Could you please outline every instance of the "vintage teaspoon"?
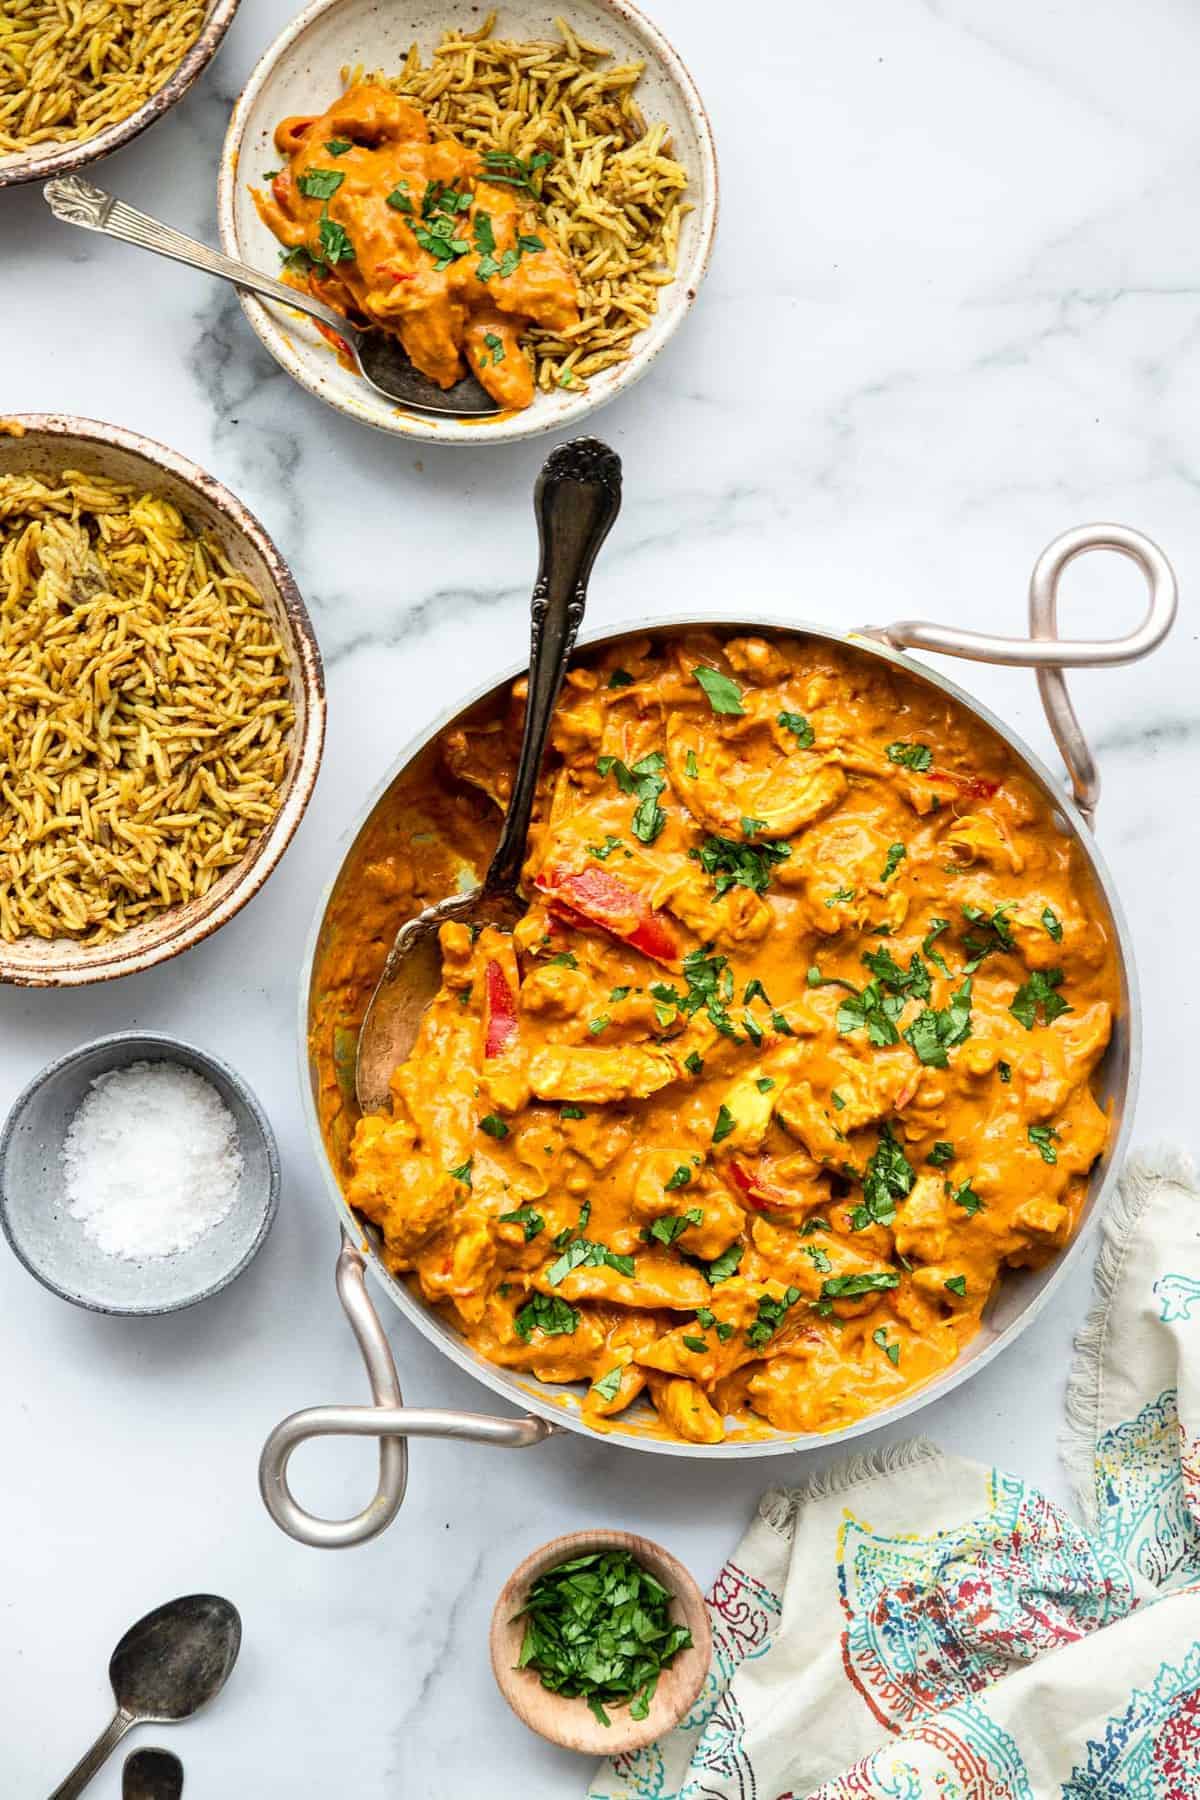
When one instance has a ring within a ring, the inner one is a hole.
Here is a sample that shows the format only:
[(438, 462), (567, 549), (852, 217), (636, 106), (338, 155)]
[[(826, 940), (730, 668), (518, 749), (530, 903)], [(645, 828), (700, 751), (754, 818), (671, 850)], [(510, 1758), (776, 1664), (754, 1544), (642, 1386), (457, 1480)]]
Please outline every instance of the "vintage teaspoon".
[(410, 1054), (424, 1010), (441, 985), (438, 928), (451, 918), (478, 928), (491, 923), (510, 930), (523, 912), (518, 885), (540, 770), (555, 704), (584, 611), (589, 576), (597, 554), (620, 510), (622, 469), (617, 454), (596, 439), (582, 438), (557, 447), (546, 461), (533, 491), (541, 558), (532, 597), (529, 685), (522, 745), (501, 837), (482, 884), (471, 892), (449, 896), (400, 927), (366, 1013), (357, 1045), (356, 1092), (363, 1112), (380, 1111), (387, 1103), (391, 1073)]
[(336, 311), (308, 295), (200, 243), (124, 203), (75, 174), (46, 182), (43, 192), (51, 211), (62, 221), (136, 245), (221, 278), (266, 299), (302, 311), (338, 334), (348, 347), (363, 378), (380, 393), (414, 411), (465, 417), (493, 416), (502, 410), (471, 375), (444, 391), (414, 368), (397, 339), (379, 330), (357, 328)]
[(49, 1800), (76, 1800), (127, 1732), (139, 1723), (175, 1723), (192, 1715), (221, 1691), (236, 1661), (241, 1643), (241, 1620), (235, 1607), (227, 1600), (210, 1594), (179, 1598), (149, 1613), (125, 1633), (113, 1653), (108, 1670), (118, 1710), (107, 1729), (51, 1796)]
[(182, 1794), (184, 1781), (183, 1767), (178, 1758), (171, 1753), (158, 1748), (145, 1748), (134, 1753), (126, 1760), (123, 1771), (122, 1800), (178, 1800)]

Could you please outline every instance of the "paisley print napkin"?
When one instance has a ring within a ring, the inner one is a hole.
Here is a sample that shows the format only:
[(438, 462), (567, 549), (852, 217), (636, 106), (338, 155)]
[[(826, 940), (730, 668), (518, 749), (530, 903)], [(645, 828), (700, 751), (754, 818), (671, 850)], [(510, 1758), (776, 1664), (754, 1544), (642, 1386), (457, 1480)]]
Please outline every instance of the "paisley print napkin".
[(920, 1439), (852, 1460), (793, 1491), (773, 1490), (709, 1595), (716, 1652), (706, 1690), (681, 1728), (648, 1750), (602, 1764), (589, 1788), (589, 1800), (1200, 1800), (1200, 1240), (1200, 1197), (1191, 1168), (1176, 1156), (1130, 1166), (1104, 1227), (1093, 1307), (1077, 1342), (1063, 1444), (1082, 1523), (1013, 1476), (965, 1462)]

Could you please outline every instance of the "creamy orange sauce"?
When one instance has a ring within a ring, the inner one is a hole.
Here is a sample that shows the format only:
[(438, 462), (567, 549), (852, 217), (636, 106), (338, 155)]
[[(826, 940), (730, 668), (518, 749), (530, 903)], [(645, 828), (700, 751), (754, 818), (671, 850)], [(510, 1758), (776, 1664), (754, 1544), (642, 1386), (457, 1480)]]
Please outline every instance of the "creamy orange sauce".
[(381, 1229), (386, 1259), (489, 1360), (551, 1382), (587, 1383), (582, 1412), (598, 1428), (645, 1394), (664, 1432), (707, 1444), (734, 1430), (829, 1431), (886, 1406), (948, 1366), (971, 1336), (1005, 1267), (1041, 1265), (1068, 1242), (1109, 1125), (1091, 1090), (1118, 997), (1115, 949), (1082, 857), (1004, 744), (947, 698), (866, 656), (811, 641), (699, 635), (630, 645), (572, 669), (557, 715), (525, 872), (529, 911), (511, 936), (444, 928), (444, 983), (409, 1062), (394, 1074), (390, 1115), (358, 1118), (350, 1077), (357, 1021), (398, 922), (484, 867), (509, 790), (523, 702), (447, 735), (378, 812), (336, 894), (319, 949), (313, 1038), (327, 1138), (351, 1204)]
[(276, 147), (286, 159), (266, 193), (252, 189), (260, 215), (282, 244), (311, 258), (306, 286), (357, 324), (376, 326), (397, 335), (415, 366), (441, 387), (450, 388), (470, 369), (492, 397), (509, 410), (527, 407), (534, 397), (533, 369), (520, 341), (531, 322), (561, 331), (578, 321), (577, 287), (571, 265), (552, 241), (540, 235), (536, 209), (516, 187), (487, 179), (479, 154), (450, 139), (434, 144), (421, 112), (379, 85), (359, 82), (319, 117), (288, 117), (275, 130)]

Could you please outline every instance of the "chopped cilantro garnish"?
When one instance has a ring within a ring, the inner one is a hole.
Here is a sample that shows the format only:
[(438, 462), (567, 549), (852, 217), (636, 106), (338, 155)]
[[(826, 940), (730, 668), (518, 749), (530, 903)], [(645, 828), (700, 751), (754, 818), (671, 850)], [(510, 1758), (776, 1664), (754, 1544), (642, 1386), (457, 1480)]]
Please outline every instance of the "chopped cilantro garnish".
[(915, 1173), (889, 1124), (885, 1122), (876, 1148), (869, 1160), (863, 1179), (864, 1203), (851, 1210), (851, 1229), (857, 1231), (875, 1224), (891, 1226), (895, 1219), (895, 1202), (909, 1195), (915, 1180)]
[(954, 1143), (947, 1141), (936, 1141), (926, 1158), (926, 1162), (936, 1167), (945, 1167), (954, 1160), (956, 1153)]
[(702, 1208), (688, 1208), (683, 1214), (661, 1216), (652, 1222), (648, 1233), (649, 1239), (669, 1247), (688, 1227), (702, 1224), (704, 1216)]
[(1056, 1129), (1047, 1126), (1031, 1125), (1028, 1129), (1028, 1139), (1037, 1148), (1042, 1159), (1047, 1164), (1052, 1165), (1057, 1163), (1057, 1151), (1055, 1147), (1055, 1141), (1060, 1139), (1061, 1135)]
[(339, 157), (345, 154), (353, 147), (350, 140), (342, 139), (326, 140), (324, 147), (332, 156)]
[(565, 1120), (582, 1120), (585, 1116), (584, 1110), (581, 1106), (567, 1104), (560, 1107), (560, 1117)]
[(605, 1402), (610, 1402), (616, 1398), (619, 1390), (622, 1377), (622, 1368), (619, 1364), (593, 1383), (593, 1391), (599, 1395)]
[(983, 1208), (983, 1202), (974, 1190), (969, 1179), (956, 1190), (950, 1189), (950, 1196), (955, 1203), (963, 1207), (969, 1216), (974, 1216)]
[(1061, 942), (1063, 935), (1063, 927), (1058, 917), (1050, 907), (1045, 906), (1041, 915), (1041, 922), (1048, 935), (1056, 942)]
[(925, 772), (931, 767), (933, 758), (931, 749), (926, 744), (895, 741), (887, 746), (886, 756), (893, 763), (907, 768), (915, 772)]
[(889, 1342), (886, 1327), (880, 1325), (872, 1334), (873, 1342), (884, 1351), (893, 1366), (898, 1366), (900, 1359), (900, 1345), (895, 1342)]
[(298, 177), (297, 186), (306, 197), (323, 200), (331, 198), (342, 184), (345, 178), (343, 172), (332, 170), (315, 168), (306, 171)]
[(673, 1596), (624, 1549), (598, 1551), (572, 1557), (547, 1571), (534, 1582), (522, 1611), (526, 1624), (517, 1667), (533, 1670), (545, 1688), (559, 1695), (583, 1698), (602, 1726), (611, 1723), (606, 1708), (628, 1703), (631, 1720), (645, 1720), (661, 1672), (692, 1640), (688, 1627), (674, 1623), (669, 1613)]
[(966, 1297), (966, 1276), (958, 1275), (946, 1279), (943, 1285), (949, 1291), (960, 1297)]
[(799, 1289), (789, 1286), (781, 1299), (774, 1299), (767, 1295), (759, 1296), (756, 1318), (746, 1331), (747, 1341), (753, 1348), (759, 1348), (770, 1340), (783, 1322), (787, 1311), (802, 1297)]
[(545, 1218), (529, 1205), (524, 1205), (514, 1210), (499, 1215), (500, 1222), (520, 1224), (523, 1228), (526, 1242), (530, 1242), (545, 1229)]
[(502, 1140), (509, 1135), (509, 1127), (498, 1115), (491, 1113), (480, 1119), (480, 1129), (497, 1140)]
[(562, 1297), (537, 1293), (515, 1314), (514, 1325), (517, 1335), (527, 1342), (535, 1329), (547, 1336), (574, 1334), (579, 1321), (579, 1312)]
[(721, 1142), (732, 1133), (735, 1128), (735, 1121), (728, 1107), (723, 1102), (719, 1108), (712, 1134), (712, 1140), (714, 1144)]
[(472, 1159), (469, 1159), (460, 1165), (448, 1170), (451, 1178), (470, 1188), (472, 1184)]
[(948, 1052), (971, 1036), (972, 981), (968, 976), (953, 994), (947, 1007), (943, 1009), (925, 1008), (904, 1031), (904, 1036), (922, 1063), (928, 1066), (943, 1068), (948, 1066)]
[(710, 1286), (715, 1286), (730, 1278), (737, 1273), (741, 1262), (744, 1246), (736, 1242), (717, 1258), (702, 1266), (702, 1271)]
[(623, 688), (633, 684), (635, 677), (623, 668), (616, 668), (610, 675), (607, 685), (609, 689)]
[(753, 845), (716, 836), (707, 836), (697, 849), (689, 850), (689, 856), (700, 863), (705, 872), (713, 877), (717, 894), (722, 895), (735, 886), (741, 886), (760, 894), (765, 892), (769, 885), (772, 865), (788, 859), (791, 854), (791, 846), (783, 841), (765, 840)]
[(777, 723), (794, 735), (800, 748), (809, 748), (814, 744), (815, 738), (813, 727), (805, 716), (795, 712), (783, 711), (777, 715)]
[(678, 1166), (664, 1184), (665, 1190), (670, 1191), (689, 1185), (692, 1178), (692, 1172), (689, 1166), (685, 1164)]
[(575, 1237), (566, 1246), (562, 1254), (547, 1272), (546, 1279), (552, 1287), (557, 1287), (575, 1269), (581, 1267), (610, 1267), (627, 1278), (634, 1274), (634, 1261), (633, 1257), (616, 1254), (605, 1246), (582, 1237)]
[(355, 260), (355, 251), (353, 245), (343, 227), (323, 214), (319, 223), (319, 236), (323, 259), (327, 264), (335, 265), (344, 261)]
[(884, 867), (880, 878), (882, 883), (886, 884), (907, 854), (904, 843), (896, 842), (889, 847)]
[(717, 714), (740, 716), (744, 714), (742, 691), (732, 679), (715, 669), (700, 665), (693, 668), (691, 672), (706, 694), (713, 712)]
[(1048, 1025), (1071, 1009), (1057, 991), (1063, 980), (1061, 967), (1044, 971), (1034, 970), (1029, 977), (1018, 989), (1009, 1010), (1028, 1031), (1033, 1029), (1040, 1008), (1044, 1024)]

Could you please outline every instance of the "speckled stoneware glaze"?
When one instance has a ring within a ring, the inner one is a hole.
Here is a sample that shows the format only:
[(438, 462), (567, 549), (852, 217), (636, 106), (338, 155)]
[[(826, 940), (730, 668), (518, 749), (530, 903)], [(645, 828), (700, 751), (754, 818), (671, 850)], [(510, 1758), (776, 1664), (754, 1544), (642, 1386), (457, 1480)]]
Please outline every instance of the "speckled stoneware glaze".
[(86, 945), (64, 938), (47, 940), (31, 936), (0, 945), (0, 982), (32, 986), (74, 986), (145, 970), (196, 944), (224, 924), (260, 890), (283, 856), (312, 794), (323, 749), (326, 709), (322, 664), (312, 626), (288, 565), (255, 516), (225, 487), (193, 463), (152, 440), (108, 424), (61, 415), (0, 416), (0, 475), (27, 472), (54, 475), (71, 468), (124, 481), (173, 501), (193, 528), (218, 542), (235, 567), (256, 587), (289, 650), (292, 698), (296, 715), (290, 758), (279, 811), (242, 858), (199, 899), (171, 907), (103, 943)]
[[(586, 393), (540, 393), (526, 411), (472, 422), (404, 413), (339, 362), (312, 322), (243, 294), (242, 307), (262, 342), (282, 366), (309, 391), (355, 420), (398, 435), (441, 444), (495, 445), (579, 425), (581, 421), (645, 373), (689, 311), (708, 265), (718, 214), (718, 174), (712, 132), (698, 90), (681, 59), (652, 23), (625, 0), (572, 0), (565, 6), (518, 0), (500, 7), (495, 35), (515, 39), (557, 39), (553, 18), (562, 15), (581, 38), (608, 46), (620, 59), (641, 60), (647, 65), (635, 97), (648, 122), (667, 122), (674, 154), (688, 170), (691, 211), (681, 223), (677, 279), (660, 291), (659, 308), (651, 327), (637, 338), (631, 359), (592, 378)], [(448, 0), (314, 0), (264, 54), (236, 106), (225, 141), (219, 176), (218, 213), (222, 245), (228, 254), (272, 274), (279, 267), (279, 244), (256, 213), (249, 187), (279, 161), (272, 137), (276, 126), (286, 115), (322, 113), (342, 90), (341, 70), (361, 64), (365, 70), (399, 70), (414, 40), (426, 61), (445, 30), (453, 24), (476, 30), (487, 9)]]
[(0, 154), (0, 188), (63, 175), (99, 160), (148, 129), (184, 96), (215, 55), (239, 6), (241, 0), (209, 0), (205, 24), (195, 43), (159, 89), (125, 119), (84, 140), (52, 140), (27, 151)]
[[(155, 1315), (181, 1309), (217, 1293), (245, 1269), (265, 1241), (277, 1209), (280, 1180), (278, 1149), (269, 1121), (251, 1090), (225, 1062), (166, 1035), (128, 1032), (96, 1040), (43, 1069), (18, 1097), (0, 1134), (0, 1227), (17, 1257), (37, 1280), (61, 1297), (88, 1310), (125, 1315)], [(96, 1077), (139, 1061), (177, 1063), (200, 1073), (217, 1091), (234, 1118), (244, 1169), (232, 1212), (187, 1251), (138, 1263), (102, 1253), (67, 1210), (60, 1153), (71, 1120)]]

